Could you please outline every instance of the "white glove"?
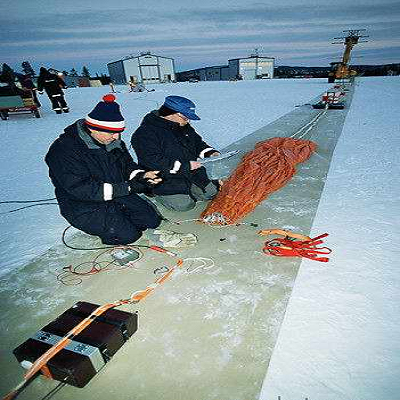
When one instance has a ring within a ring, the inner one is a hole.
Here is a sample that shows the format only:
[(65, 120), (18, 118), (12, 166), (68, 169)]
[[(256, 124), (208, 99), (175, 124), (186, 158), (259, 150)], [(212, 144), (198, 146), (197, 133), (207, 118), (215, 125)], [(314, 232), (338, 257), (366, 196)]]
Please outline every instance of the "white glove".
[(184, 234), (186, 233), (180, 233), (167, 230), (154, 230), (152, 233), (151, 230), (146, 233), (150, 241), (157, 245), (161, 247), (169, 247), (178, 248), (191, 247), (195, 246), (197, 242), (197, 238), (194, 234), (190, 233)]

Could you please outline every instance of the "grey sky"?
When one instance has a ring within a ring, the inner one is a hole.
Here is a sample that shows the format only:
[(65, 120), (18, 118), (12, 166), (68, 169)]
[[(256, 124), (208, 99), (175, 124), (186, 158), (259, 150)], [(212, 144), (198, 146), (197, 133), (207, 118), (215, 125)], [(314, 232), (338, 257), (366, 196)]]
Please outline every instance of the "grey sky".
[(141, 0), (120, 1), (100, 0), (93, 2), (71, 0), (61, 2), (56, 0), (41, 0), (37, 1), (15, 0), (3, 8), (0, 18), (0, 62), (7, 62), (19, 71), (22, 60), (29, 60), (35, 68), (42, 65), (68, 70), (74, 67), (80, 72), (83, 65), (87, 65), (91, 72), (106, 72), (106, 62), (117, 60), (127, 55), (149, 50), (153, 53), (174, 58), (177, 71), (208, 65), (225, 65), (228, 59), (247, 56), (257, 47), (262, 55), (275, 57), (277, 65), (295, 65), (328, 66), (330, 62), (339, 59), (344, 46), (331, 44), (334, 37), (341, 36), (344, 29), (367, 28), (368, 43), (358, 44), (353, 53), (353, 63), (374, 64), (400, 62), (400, 1), (351, 1), (337, 0), (332, 2), (307, 0), (251, 1), (202, 0), (191, 3), (181, 0), (169, 1)]

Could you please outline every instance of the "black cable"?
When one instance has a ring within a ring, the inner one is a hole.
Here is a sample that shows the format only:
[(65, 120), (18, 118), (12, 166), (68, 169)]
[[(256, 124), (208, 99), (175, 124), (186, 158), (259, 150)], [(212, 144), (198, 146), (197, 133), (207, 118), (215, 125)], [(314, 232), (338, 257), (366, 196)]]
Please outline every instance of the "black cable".
[(64, 381), (59, 382), (57, 386), (54, 388), (41, 399), (42, 400), (47, 400), (51, 398), (68, 383), (65, 382), (67, 378), (65, 378)]
[(72, 246), (66, 243), (65, 236), (66, 233), (68, 229), (69, 229), (73, 226), (71, 225), (70, 225), (66, 228), (65, 228), (62, 234), (62, 241), (65, 246), (71, 249), (76, 250), (98, 250), (111, 248), (114, 246), (110, 246), (91, 248), (80, 248)]
[(10, 210), (6, 212), (1, 212), (0, 215), (2, 215), (15, 212), (21, 210), (32, 207), (44, 205), (58, 205), (58, 203), (40, 203), (38, 204), (34, 204), (22, 207), (16, 209)]
[(42, 202), (46, 201), (57, 200), (56, 198), (49, 198), (45, 199), (34, 200), (16, 201), (0, 201), (0, 204), (4, 204), (27, 203), (31, 203)]

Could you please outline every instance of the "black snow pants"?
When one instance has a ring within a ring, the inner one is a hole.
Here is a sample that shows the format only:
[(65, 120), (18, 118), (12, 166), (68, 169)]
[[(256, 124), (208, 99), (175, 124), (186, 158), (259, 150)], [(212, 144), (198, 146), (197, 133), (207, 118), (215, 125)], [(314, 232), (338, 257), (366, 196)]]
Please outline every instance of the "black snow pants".
[(72, 221), (71, 218), (66, 218), (72, 226), (84, 232), (92, 235), (99, 236), (104, 244), (113, 245), (123, 245), (135, 242), (142, 236), (143, 231), (149, 228), (157, 228), (161, 222), (161, 218), (152, 204), (135, 194), (128, 196), (99, 204), (99, 207), (91, 212), (82, 214)]
[(69, 108), (64, 98), (63, 94), (52, 94), (48, 93), (48, 96), (52, 104), (52, 109), (55, 111), (69, 111)]

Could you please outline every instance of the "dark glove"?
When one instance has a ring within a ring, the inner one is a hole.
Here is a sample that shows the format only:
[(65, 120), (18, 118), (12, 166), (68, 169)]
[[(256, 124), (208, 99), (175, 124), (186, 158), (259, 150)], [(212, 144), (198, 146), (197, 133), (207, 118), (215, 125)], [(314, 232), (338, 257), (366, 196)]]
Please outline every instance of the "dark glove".
[(131, 189), (131, 192), (142, 193), (151, 193), (156, 184), (152, 183), (149, 178), (147, 178), (143, 175), (147, 172), (143, 171), (138, 173), (137, 173), (133, 179), (129, 180), (129, 185)]
[(134, 179), (132, 179), (128, 181), (129, 188), (129, 192), (132, 193), (144, 193), (148, 191), (149, 190), (148, 186)]
[(142, 171), (136, 174), (136, 176), (130, 181), (135, 181), (140, 183), (148, 187), (152, 188), (156, 185), (154, 183), (150, 182), (150, 179), (145, 177), (146, 172), (144, 171)]

